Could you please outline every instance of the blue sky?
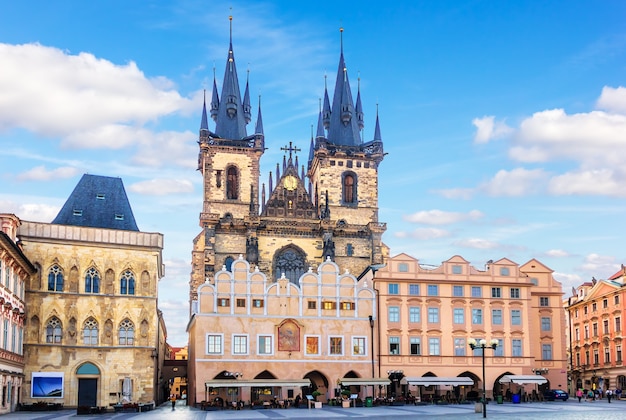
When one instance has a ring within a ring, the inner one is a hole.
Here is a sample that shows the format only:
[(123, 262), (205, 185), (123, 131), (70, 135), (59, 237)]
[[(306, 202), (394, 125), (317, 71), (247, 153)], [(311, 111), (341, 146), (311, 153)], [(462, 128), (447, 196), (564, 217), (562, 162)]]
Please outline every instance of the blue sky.
[(626, 185), (626, 4), (622, 1), (395, 1), (386, 6), (371, 1), (159, 1), (127, 2), (39, 1), (17, 2), (2, 0), (0, 11), (0, 212), (13, 212), (24, 220), (51, 221), (84, 173), (122, 177), (140, 230), (165, 233), (166, 276), (160, 282), (160, 300), (172, 345), (186, 344), (187, 298), (192, 240), (199, 233), (198, 218), (202, 202), (201, 177), (196, 170), (198, 133), (204, 88), (211, 88), (214, 68), (220, 85), (228, 49), (229, 13), (233, 15), (234, 52), (242, 85), (248, 68), (254, 116), (260, 94), (267, 150), (262, 160), (262, 183), (282, 158), (280, 147), (292, 142), (307, 151), (327, 73), (331, 93), (339, 57), (339, 28), (344, 26), (343, 45), (352, 89), (360, 82), (365, 115), (365, 140), (372, 140), (377, 105), (386, 157), (380, 167), (380, 220), (388, 224), (383, 239), (394, 255), (405, 251), (425, 264), (437, 265), (458, 253), (480, 269), (490, 259), (508, 258), (521, 264), (535, 257), (554, 270), (566, 293), (580, 282), (613, 274), (626, 259), (623, 243)]

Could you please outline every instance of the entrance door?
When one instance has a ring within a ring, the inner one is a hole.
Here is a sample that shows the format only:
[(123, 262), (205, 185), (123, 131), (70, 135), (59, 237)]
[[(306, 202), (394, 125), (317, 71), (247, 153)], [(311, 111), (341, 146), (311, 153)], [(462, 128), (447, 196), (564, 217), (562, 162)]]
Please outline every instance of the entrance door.
[(86, 379), (79, 378), (78, 401), (78, 406), (94, 407), (97, 406), (97, 378), (84, 378)]

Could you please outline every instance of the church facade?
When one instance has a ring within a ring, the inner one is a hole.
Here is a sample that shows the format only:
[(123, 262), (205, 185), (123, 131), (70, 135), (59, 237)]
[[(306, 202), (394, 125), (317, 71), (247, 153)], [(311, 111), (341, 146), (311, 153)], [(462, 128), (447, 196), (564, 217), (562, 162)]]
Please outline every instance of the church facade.
[[(239, 387), (237, 397), (253, 401), (266, 392), (274, 393), (283, 388), (277, 384), (281, 379), (292, 385), (291, 393), (299, 394), (301, 388), (321, 391), (323, 399), (331, 395), (343, 377), (373, 377), (372, 338), (369, 333), (375, 314), (375, 294), (371, 281), (358, 278), (373, 265), (381, 264), (388, 252), (381, 239), (387, 225), (378, 221), (378, 169), (385, 155), (377, 115), (373, 140), (363, 141), (364, 116), (360, 90), (354, 101), (347, 74), (342, 45), (332, 100), (327, 90), (319, 113), (316, 134), (311, 138), (307, 157), (301, 160), (299, 147), (291, 143), (281, 148), (285, 154), (265, 185), (260, 179), (260, 161), (266, 148), (260, 102), (253, 134), (248, 134), (246, 128), (252, 117), (248, 82), (241, 96), (231, 36), (220, 95), (215, 79), (210, 103), (204, 103), (199, 139), (198, 168), (203, 177), (203, 207), (200, 217), (201, 232), (194, 238), (190, 287), (191, 319), (189, 325), (190, 403), (219, 398), (226, 399), (223, 381), (238, 378), (263, 381)], [(209, 129), (209, 115), (215, 123), (215, 129)], [(296, 341), (287, 343), (287, 333)]]

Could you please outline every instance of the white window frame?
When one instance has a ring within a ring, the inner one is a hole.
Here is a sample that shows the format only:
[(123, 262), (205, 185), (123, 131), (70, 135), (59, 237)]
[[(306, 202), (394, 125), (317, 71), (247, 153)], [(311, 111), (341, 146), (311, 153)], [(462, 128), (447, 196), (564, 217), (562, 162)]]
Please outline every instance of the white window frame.
[[(233, 334), (232, 337), (232, 354), (235, 355), (248, 355), (249, 353), (249, 335), (247, 334)], [(244, 345), (245, 349), (242, 351), (237, 351), (237, 347), (241, 347), (241, 343), (237, 343), (238, 339), (244, 339), (245, 341)]]
[[(352, 346), (352, 355), (355, 356), (366, 356), (367, 354), (367, 337), (363, 336), (354, 336), (351, 338)], [(355, 352), (355, 348), (357, 348), (361, 349), (361, 352)]]
[[(257, 355), (268, 356), (274, 355), (274, 336), (269, 334), (258, 334), (257, 337)], [(269, 347), (269, 352), (262, 352), (261, 349), (261, 338), (268, 339), (270, 344)]]
[[(223, 355), (224, 353), (224, 334), (222, 333), (207, 333), (206, 335), (205, 346), (205, 354), (212, 355)], [(210, 341), (212, 337), (217, 338), (219, 342), (220, 343), (215, 343), (214, 346), (219, 345), (220, 350), (218, 351), (209, 351), (210, 343)]]
[[(344, 345), (344, 341), (345, 341), (343, 336), (335, 335), (333, 335), (328, 337), (328, 355), (331, 356), (342, 356), (345, 354)], [(340, 338), (341, 342), (341, 346), (340, 353), (335, 353), (331, 352), (332, 347), (331, 342), (333, 338)]]

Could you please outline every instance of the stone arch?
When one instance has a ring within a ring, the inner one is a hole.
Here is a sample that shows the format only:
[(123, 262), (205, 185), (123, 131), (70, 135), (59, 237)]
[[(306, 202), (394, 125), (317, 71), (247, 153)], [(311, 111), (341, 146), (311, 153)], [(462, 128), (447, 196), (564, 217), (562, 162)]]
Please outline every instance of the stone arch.
[(301, 275), (307, 272), (308, 268), (306, 253), (299, 247), (290, 244), (275, 252), (272, 265), (274, 281), (275, 281), (281, 278), (283, 274), (291, 283), (298, 284)]

